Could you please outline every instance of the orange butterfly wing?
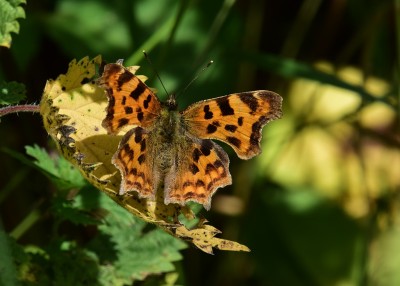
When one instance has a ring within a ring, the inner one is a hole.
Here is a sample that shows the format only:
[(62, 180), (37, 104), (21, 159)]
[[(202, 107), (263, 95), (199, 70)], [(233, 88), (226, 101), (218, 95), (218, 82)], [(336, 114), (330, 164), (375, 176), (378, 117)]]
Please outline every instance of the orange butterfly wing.
[(165, 183), (164, 199), (166, 204), (173, 203), (177, 203), (183, 205), (188, 201), (195, 201), (203, 205), (208, 210), (210, 209), (212, 196), (218, 188), (231, 184), (231, 176), (229, 172), (229, 158), (224, 150), (218, 145), (212, 141), (207, 139), (202, 139), (185, 136), (185, 147), (177, 150), (177, 158), (171, 169), (166, 176)]
[(154, 177), (154, 171), (150, 162), (151, 158), (146, 153), (146, 145), (148, 141), (148, 133), (140, 127), (136, 127), (126, 133), (119, 145), (117, 152), (113, 156), (112, 161), (118, 168), (121, 172), (122, 179), (119, 193), (122, 194), (132, 190), (137, 191), (140, 195), (140, 197), (146, 197), (154, 199), (156, 191), (158, 179)]
[(186, 109), (182, 113), (189, 132), (197, 137), (205, 139), (215, 139), (220, 140), (230, 145), (241, 159), (248, 159), (258, 155), (261, 151), (260, 144), (262, 127), (270, 121), (282, 117), (282, 112), (281, 108), (282, 102), (282, 98), (274, 92), (263, 90), (256, 91), (238, 93), (198, 102), (191, 105)]
[(103, 74), (99, 81), (100, 85), (105, 87), (109, 102), (107, 109), (107, 114), (102, 124), (111, 134), (115, 134), (123, 127), (127, 125), (134, 125), (144, 127), (150, 127), (161, 111), (161, 104), (158, 99), (150, 89), (136, 76), (119, 64), (106, 64)]

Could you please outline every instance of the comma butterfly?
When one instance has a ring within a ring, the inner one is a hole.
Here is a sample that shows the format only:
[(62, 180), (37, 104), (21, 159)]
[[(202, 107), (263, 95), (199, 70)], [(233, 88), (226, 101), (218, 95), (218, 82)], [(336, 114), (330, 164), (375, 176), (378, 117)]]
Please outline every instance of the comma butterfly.
[(122, 128), (128, 125), (134, 127), (124, 135), (111, 161), (119, 170), (122, 176), (120, 195), (136, 190), (140, 198), (155, 200), (157, 189), (162, 189), (165, 204), (174, 203), (182, 205), (189, 201), (199, 202), (208, 210), (211, 204), (211, 198), (217, 189), (232, 183), (229, 167), (229, 159), (225, 151), (210, 139), (220, 140), (230, 145), (241, 159), (249, 159), (261, 153), (260, 143), (262, 127), (267, 123), (282, 116), (282, 98), (274, 92), (263, 90), (237, 93), (198, 102), (191, 105), (182, 111), (178, 111), (175, 95), (171, 95), (166, 102), (161, 102), (147, 85), (120, 63), (105, 65), (100, 83), (107, 91), (108, 101), (107, 114), (102, 124), (110, 134), (116, 134)]

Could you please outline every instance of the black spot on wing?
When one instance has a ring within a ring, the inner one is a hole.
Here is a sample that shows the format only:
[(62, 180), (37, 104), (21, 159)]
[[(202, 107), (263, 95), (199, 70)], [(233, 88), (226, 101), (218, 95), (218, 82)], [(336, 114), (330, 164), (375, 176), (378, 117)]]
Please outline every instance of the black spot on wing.
[(120, 75), (117, 80), (117, 86), (120, 91), (122, 86), (123, 85), (127, 82), (131, 80), (134, 76), (132, 73), (126, 70), (121, 74)]
[(144, 116), (144, 114), (141, 108), (139, 107), (137, 107), (136, 110), (137, 119), (141, 122), (143, 120)]
[(210, 109), (209, 105), (205, 105), (203, 110), (205, 114), (204, 115), (204, 119), (212, 119), (213, 117), (213, 112), (210, 111)]
[(213, 147), (212, 142), (213, 141), (207, 140), (203, 140), (201, 143), (201, 147), (200, 149), (201, 153), (205, 156), (209, 156), (212, 148)]
[(200, 180), (199, 179), (196, 183), (196, 187), (198, 188), (203, 187), (205, 187), (205, 185), (204, 181)]
[(125, 113), (126, 114), (132, 114), (133, 112), (133, 111), (132, 107), (126, 106), (124, 107)]
[(199, 169), (196, 164), (191, 164), (189, 167), (189, 169), (193, 175), (194, 175), (199, 172)]
[(210, 163), (209, 162), (206, 166), (205, 172), (207, 173), (205, 174), (208, 174), (216, 169), (214, 165)]
[(219, 126), (220, 128), (220, 123), (217, 121), (215, 121), (213, 122), (207, 126), (207, 130), (208, 134), (214, 133), (217, 129)]
[(189, 199), (197, 197), (195, 193), (191, 192), (187, 192), (189, 193), (185, 193), (183, 197), (187, 200), (188, 199)]
[(217, 159), (214, 163), (214, 165), (218, 170), (221, 166), (222, 168), (222, 172), (220, 171), (219, 170), (221, 177), (226, 177), (227, 175), (225, 167), (221, 160)]
[(240, 148), (241, 144), (241, 141), (237, 138), (235, 137), (231, 137), (229, 136), (226, 138), (227, 142), (231, 143), (232, 145), (238, 148)]
[(243, 125), (243, 117), (239, 117), (238, 120), (238, 125), (241, 126)]
[(140, 165), (145, 161), (145, 156), (146, 155), (142, 154), (138, 157), (138, 161)]
[(197, 148), (195, 148), (192, 154), (192, 156), (193, 160), (197, 163), (199, 159), (202, 154), (202, 152)]
[(141, 145), (140, 150), (142, 152), (146, 150), (146, 141), (144, 138), (140, 143), (140, 147)]
[(135, 139), (134, 137), (135, 143), (139, 143), (142, 140), (143, 130), (142, 128), (136, 128), (135, 131)]
[(214, 165), (216, 168), (223, 167), (223, 165), (222, 161), (217, 159), (214, 163)]
[(189, 181), (185, 181), (183, 184), (183, 188), (190, 187), (188, 186), (193, 186), (193, 183)]
[(122, 128), (121, 127), (126, 125), (127, 123), (128, 125), (129, 120), (126, 118), (122, 118), (118, 120), (118, 128)]
[(229, 124), (225, 125), (225, 130), (230, 131), (228, 132), (234, 133), (238, 127), (235, 125), (234, 125)]
[(139, 177), (143, 179), (143, 181), (145, 181), (145, 177), (144, 172), (139, 172), (138, 174), (137, 172), (137, 177)]
[(212, 134), (212, 133), (216, 132), (217, 128), (218, 127), (212, 124), (209, 124), (207, 127), (207, 132), (208, 134)]
[(228, 97), (225, 96), (225, 97), (218, 98), (216, 101), (221, 111), (221, 113), (223, 116), (232, 115), (234, 114), (234, 111), (230, 105)]
[(251, 112), (252, 113), (256, 112), (259, 106), (259, 105), (256, 98), (252, 95), (250, 95), (247, 93), (241, 93), (243, 94), (238, 94), (241, 101), (247, 105), (250, 108)]
[(146, 89), (147, 88), (145, 84), (139, 81), (138, 84), (135, 89), (131, 91), (130, 96), (132, 98), (137, 101), (138, 99), (143, 93)]
[(135, 189), (140, 190), (143, 188), (142, 184), (136, 181), (135, 182), (131, 182), (132, 185)]
[(127, 156), (128, 154), (129, 160), (132, 160), (134, 156), (134, 151), (130, 148), (128, 144), (125, 144), (123, 148), (123, 149), (125, 152)]
[(214, 186), (216, 182), (217, 183), (219, 179), (220, 178), (214, 178), (212, 181), (207, 184), (207, 190), (211, 190)]
[(143, 105), (145, 109), (147, 109), (151, 100), (151, 95), (149, 94), (145, 100), (144, 99)]

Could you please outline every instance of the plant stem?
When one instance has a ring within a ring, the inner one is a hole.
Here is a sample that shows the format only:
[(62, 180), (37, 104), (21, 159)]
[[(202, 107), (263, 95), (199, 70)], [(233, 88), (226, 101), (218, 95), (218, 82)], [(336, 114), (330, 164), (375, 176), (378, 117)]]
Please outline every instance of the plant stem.
[(175, 18), (174, 17), (170, 17), (161, 27), (161, 28), (154, 33), (153, 33), (151, 37), (148, 38), (146, 42), (145, 42), (125, 61), (126, 65), (127, 66), (131, 65), (138, 64), (143, 57), (143, 50), (145, 50), (149, 52), (159, 43), (165, 40), (168, 34), (169, 35), (168, 31), (172, 28), (175, 22)]
[(33, 209), (15, 228), (11, 231), (10, 236), (17, 240), (39, 220), (41, 216), (41, 214), (38, 208), (41, 203), (39, 203), (36, 208)]
[(24, 180), (28, 174), (29, 172), (28, 168), (24, 168), (19, 170), (10, 178), (9, 179), (5, 186), (0, 190), (0, 204), (3, 202), (10, 192), (18, 186), (18, 184), (21, 184)]
[(221, 30), (223, 25), (228, 17), (229, 13), (236, 2), (236, 0), (225, 0), (221, 8), (215, 18), (209, 30), (207, 41), (203, 48), (201, 53), (193, 63), (193, 66), (199, 66), (203, 64), (205, 62), (209, 62), (205, 59), (209, 56), (210, 50), (219, 34)]
[(0, 117), (4, 116), (11, 113), (26, 112), (30, 112), (37, 113), (41, 110), (40, 109), (39, 105), (33, 104), (29, 105), (18, 105), (8, 106), (1, 108), (0, 109)]

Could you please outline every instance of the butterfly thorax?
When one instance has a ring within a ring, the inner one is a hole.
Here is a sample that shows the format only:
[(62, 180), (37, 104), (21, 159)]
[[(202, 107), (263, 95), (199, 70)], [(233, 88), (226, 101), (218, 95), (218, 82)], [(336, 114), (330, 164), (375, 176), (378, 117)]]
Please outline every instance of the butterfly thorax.
[(154, 161), (156, 166), (159, 166), (159, 170), (161, 174), (165, 175), (171, 168), (175, 164), (179, 161), (178, 154), (182, 152), (187, 144), (184, 136), (185, 132), (184, 126), (182, 123), (182, 115), (175, 109), (171, 110), (169, 105), (164, 105), (159, 115), (149, 135), (153, 148), (152, 153), (155, 156)]

